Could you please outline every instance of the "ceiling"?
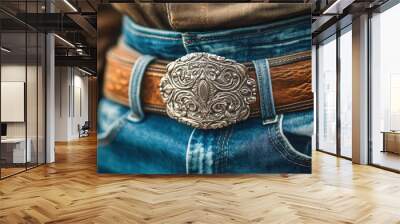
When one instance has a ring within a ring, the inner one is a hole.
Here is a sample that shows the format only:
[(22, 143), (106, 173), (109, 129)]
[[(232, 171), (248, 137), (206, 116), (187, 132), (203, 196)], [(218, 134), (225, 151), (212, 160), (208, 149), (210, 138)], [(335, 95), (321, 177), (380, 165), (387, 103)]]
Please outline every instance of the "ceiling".
[[(7, 54), (7, 58), (12, 61), (23, 60), (27, 54), (29, 59), (33, 57), (42, 45), (37, 46), (36, 35), (43, 32), (53, 32), (58, 35), (55, 39), (55, 44), (56, 62), (67, 63), (72, 60), (76, 62), (82, 61), (82, 65), (77, 65), (95, 74), (96, 69), (96, 47), (97, 5), (103, 2), (99, 0), (47, 0), (47, 5), (45, 0), (0, 0), (0, 24), (2, 32), (2, 46), (5, 46), (12, 51)], [(69, 56), (67, 57), (59, 57), (57, 56)], [(26, 32), (27, 34), (20, 34)]]
[[(11, 48), (14, 56), (30, 54), (36, 51), (36, 41), (32, 39), (33, 35), (27, 34), (27, 39), (23, 36), (16, 34), (28, 30), (28, 32), (54, 32), (61, 37), (55, 39), (56, 49), (56, 56), (60, 56), (59, 59), (73, 61), (77, 63), (80, 61), (84, 61), (85, 66), (92, 71), (96, 71), (97, 46), (96, 48), (97, 9), (98, 5), (103, 3), (120, 2), (127, 2), (125, 1), (101, 0), (47, 0), (47, 7), (45, 0), (0, 0), (0, 23), (3, 34), (2, 39), (3, 46)], [(271, 0), (268, 2), (304, 2), (312, 4), (313, 24), (313, 36), (317, 35), (347, 13), (361, 11), (366, 8), (381, 4), (387, 0), (340, 0), (338, 5), (335, 0)], [(28, 47), (25, 53), (25, 41), (28, 42)], [(51, 8), (52, 14), (48, 13)], [(72, 43), (75, 47), (70, 47)], [(64, 61), (63, 63), (68, 63), (68, 61)], [(62, 40), (66, 40), (69, 44)]]

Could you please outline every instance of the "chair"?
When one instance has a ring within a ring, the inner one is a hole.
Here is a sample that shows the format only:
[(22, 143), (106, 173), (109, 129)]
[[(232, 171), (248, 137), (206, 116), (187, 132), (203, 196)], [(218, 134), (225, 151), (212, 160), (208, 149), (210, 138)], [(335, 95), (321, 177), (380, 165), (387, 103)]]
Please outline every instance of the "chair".
[(89, 135), (90, 125), (89, 121), (85, 121), (85, 122), (81, 127), (78, 123), (78, 128), (79, 138), (84, 137), (90, 136)]

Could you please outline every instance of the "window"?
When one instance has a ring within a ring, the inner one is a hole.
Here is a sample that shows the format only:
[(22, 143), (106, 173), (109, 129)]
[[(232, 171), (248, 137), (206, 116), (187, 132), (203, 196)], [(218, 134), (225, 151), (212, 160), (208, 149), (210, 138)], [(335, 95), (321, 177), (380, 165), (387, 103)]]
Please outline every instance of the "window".
[(326, 152), (338, 155), (346, 158), (351, 159), (352, 155), (352, 26), (350, 24), (338, 32), (320, 43), (317, 52), (317, 67), (318, 73), (317, 88), (317, 126), (318, 135), (317, 142), (317, 149)]
[[(9, 14), (2, 11), (0, 15), (4, 21), (11, 21), (8, 23), (0, 23), (0, 91), (1, 95), (0, 100), (0, 120), (2, 132), (0, 148), (0, 179), (10, 176), (45, 163), (45, 60), (46, 56), (45, 47), (46, 41), (44, 33), (31, 27)], [(41, 12), (44, 1), (26, 2), (0, 1), (0, 7), (5, 7), (9, 6), (18, 10), (20, 16), (27, 15), (23, 13), (36, 13)]]
[(318, 97), (317, 101), (318, 117), (318, 123), (317, 148), (320, 150), (332, 153), (336, 153), (336, 115), (336, 75), (337, 77), (336, 68), (336, 36), (334, 35), (319, 45), (317, 52), (318, 56), (318, 85)]
[(371, 20), (371, 75), (370, 84), (371, 88), (370, 107), (370, 136), (371, 143), (370, 159), (373, 164), (397, 170), (400, 170), (400, 71), (400, 66), (398, 52), (400, 52), (400, 46), (398, 42), (400, 38), (400, 32), (397, 28), (400, 20), (400, 3), (393, 7), (379, 14), (374, 14)]
[(340, 42), (340, 101), (340, 151), (340, 155), (345, 157), (352, 158), (352, 38), (351, 25), (341, 31)]

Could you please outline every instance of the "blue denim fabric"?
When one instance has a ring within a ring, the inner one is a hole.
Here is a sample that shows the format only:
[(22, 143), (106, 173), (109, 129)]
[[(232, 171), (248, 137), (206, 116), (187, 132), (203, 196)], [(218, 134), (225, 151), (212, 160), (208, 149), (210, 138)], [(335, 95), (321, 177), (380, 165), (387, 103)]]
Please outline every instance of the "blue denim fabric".
[(258, 59), (260, 60), (253, 61), (256, 71), (258, 85), (258, 89), (260, 98), (260, 106), (261, 118), (264, 124), (272, 123), (276, 121), (276, 115), (272, 90), (272, 86), (269, 69), (269, 64), (267, 59)]
[[(311, 169), (310, 151), (311, 147), (310, 137), (312, 133), (313, 111), (308, 111), (279, 115), (278, 122), (263, 126), (260, 118), (253, 118), (225, 128), (213, 130), (202, 130), (189, 127), (165, 116), (148, 113), (142, 122), (133, 122), (129, 117), (131, 112), (130, 108), (118, 104), (103, 98), (99, 105), (98, 119), (99, 123), (98, 150), (98, 173), (171, 174), (251, 173), (309, 173)], [(294, 145), (287, 136), (290, 136), (295, 139)]]
[(207, 52), (221, 56), (241, 62), (247, 62), (259, 59), (277, 57), (294, 53), (311, 50), (311, 15), (306, 15), (263, 25), (241, 28), (220, 31), (204, 32), (179, 32), (159, 30), (140, 26), (131, 21), (127, 16), (123, 21), (123, 39), (126, 44), (142, 54), (151, 55), (163, 59), (174, 60), (188, 53), (199, 52)]
[[(311, 16), (303, 16), (263, 25), (222, 31), (204, 32), (187, 32), (183, 33), (146, 28), (136, 25), (129, 18), (124, 18), (124, 40), (126, 44), (142, 54), (165, 59), (174, 60), (188, 53), (195, 52), (208, 52), (241, 62), (254, 61), (259, 85), (261, 113), (261, 118), (252, 118), (225, 128), (213, 130), (203, 130), (190, 127), (166, 116), (151, 113), (141, 114), (136, 112), (140, 109), (140, 82), (131, 80), (130, 92), (131, 109), (103, 98), (100, 103), (98, 114), (98, 171), (102, 173), (168, 174), (258, 173), (311, 173), (311, 137), (313, 129), (313, 110), (276, 115), (273, 101), (271, 83), (269, 76), (268, 58), (282, 56), (303, 51), (311, 50)], [(133, 69), (136, 75), (141, 76), (146, 65), (152, 58), (145, 56), (149, 60), (138, 60)], [(132, 119), (132, 114), (139, 114), (139, 119)]]
[(139, 122), (144, 119), (144, 113), (142, 108), (140, 95), (141, 89), (141, 82), (143, 78), (144, 73), (147, 66), (153, 59), (154, 61), (154, 57), (146, 55), (138, 58), (132, 69), (131, 80), (130, 78), (129, 87), (129, 100), (132, 112), (129, 118), (133, 121)]

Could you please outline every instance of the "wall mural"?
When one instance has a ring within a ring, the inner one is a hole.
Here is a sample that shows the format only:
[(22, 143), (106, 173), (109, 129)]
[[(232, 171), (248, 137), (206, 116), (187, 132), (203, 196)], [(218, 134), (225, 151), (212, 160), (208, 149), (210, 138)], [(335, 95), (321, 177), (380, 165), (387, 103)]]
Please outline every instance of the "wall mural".
[(101, 24), (113, 24), (114, 17), (108, 17), (102, 11), (112, 7), (122, 13), (121, 32), (118, 43), (108, 49), (105, 59), (97, 59), (105, 62), (102, 86), (103, 91), (98, 110), (98, 142), (97, 165), (99, 173), (160, 174), (232, 174), (255, 173), (311, 173), (311, 137), (313, 133), (313, 97), (311, 79), (311, 13), (310, 4), (274, 4), (268, 3), (198, 4), (165, 3), (139, 4), (115, 4), (99, 7), (98, 22), (99, 46), (114, 34), (108, 30), (116, 27), (104, 28)]

